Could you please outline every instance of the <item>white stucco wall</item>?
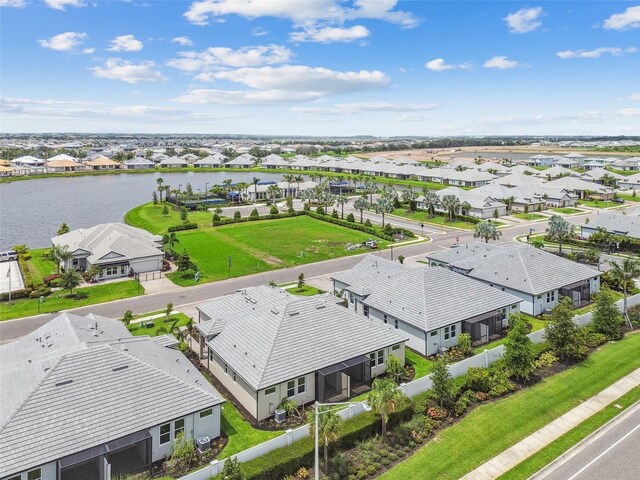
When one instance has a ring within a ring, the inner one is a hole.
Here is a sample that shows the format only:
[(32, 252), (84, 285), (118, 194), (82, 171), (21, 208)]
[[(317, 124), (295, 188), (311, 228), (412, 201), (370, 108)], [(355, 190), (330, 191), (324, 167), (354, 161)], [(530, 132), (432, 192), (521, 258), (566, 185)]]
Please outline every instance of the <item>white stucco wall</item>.
[[(266, 395), (266, 389), (258, 391), (258, 414), (257, 418), (260, 420), (267, 418), (273, 415), (278, 406), (284, 398), (287, 398), (287, 387), (289, 380), (273, 386), (275, 392), (270, 395)], [(314, 402), (316, 394), (315, 389), (315, 371), (290, 380), (295, 381), (295, 395), (290, 398), (296, 402), (299, 406), (308, 404)], [(298, 393), (298, 378), (305, 377), (305, 391), (302, 393)]]
[(214, 351), (213, 354), (209, 353), (208, 367), (217, 380), (239, 401), (250, 414), (257, 418), (257, 394), (254, 389), (245, 382), (239, 375), (236, 375), (236, 382), (233, 381), (233, 369), (229, 365), (225, 375), (224, 366), (224, 362)]
[(162, 255), (158, 255), (158, 256), (146, 258), (131, 260), (130, 265), (133, 270), (137, 273), (144, 273), (149, 272), (158, 271), (162, 269)]
[(42, 469), (41, 470), (41, 480), (56, 480), (57, 472), (57, 462), (51, 462), (41, 466), (29, 469), (29, 470), (12, 475), (3, 478), (7, 479), (16, 477), (22, 480), (27, 480), (28, 473), (38, 468)]

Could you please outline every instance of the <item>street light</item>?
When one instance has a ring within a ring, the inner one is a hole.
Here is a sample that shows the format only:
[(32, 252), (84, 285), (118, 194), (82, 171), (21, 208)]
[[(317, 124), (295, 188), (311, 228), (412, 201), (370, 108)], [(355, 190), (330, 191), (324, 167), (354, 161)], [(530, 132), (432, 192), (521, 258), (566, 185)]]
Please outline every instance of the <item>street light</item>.
[(314, 479), (319, 480), (319, 432), (319, 415), (332, 410), (325, 410), (324, 412), (320, 412), (319, 407), (351, 406), (360, 404), (366, 412), (371, 411), (371, 408), (367, 401), (363, 402), (344, 402), (324, 403), (320, 403), (316, 401), (314, 405), (314, 419), (315, 423), (314, 434), (314, 444), (315, 448), (314, 459)]
[(205, 200), (207, 200), (208, 196), (208, 182), (205, 182)]

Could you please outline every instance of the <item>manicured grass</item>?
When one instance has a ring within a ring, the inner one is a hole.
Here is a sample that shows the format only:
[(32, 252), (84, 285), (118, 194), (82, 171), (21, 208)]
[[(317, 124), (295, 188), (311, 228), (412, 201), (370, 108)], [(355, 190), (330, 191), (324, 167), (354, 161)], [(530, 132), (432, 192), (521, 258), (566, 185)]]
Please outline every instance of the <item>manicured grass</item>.
[(128, 328), (132, 335), (148, 335), (152, 337), (172, 332), (170, 330), (173, 324), (177, 321), (175, 326), (179, 328), (185, 326), (189, 323), (190, 318), (181, 312), (171, 314), (168, 320), (164, 317), (156, 318), (148, 321), (153, 322), (154, 326), (148, 328), (143, 324), (147, 322), (137, 323), (131, 323)]
[(640, 196), (635, 196), (635, 197), (631, 194), (623, 194), (618, 193), (616, 196), (625, 200), (625, 201), (632, 202), (640, 202)]
[[(545, 328), (547, 322), (538, 318), (532, 316), (521, 312), (521, 316), (525, 318), (532, 326), (531, 332), (536, 331)], [(507, 337), (504, 337), (494, 341), (478, 347), (474, 349), (474, 355), (480, 354), (485, 350), (489, 350), (494, 348), (505, 343)]]
[(544, 219), (548, 218), (546, 216), (534, 213), (515, 213), (511, 215), (522, 220), (533, 220)]
[[(450, 227), (471, 230), (475, 229), (475, 224), (468, 222), (456, 220), (450, 222), (447, 217), (442, 215), (437, 215), (429, 217), (424, 211), (410, 212), (403, 208), (393, 210), (393, 215), (398, 216), (427, 224), (436, 225), (444, 227)], [(392, 222), (392, 218), (388, 217), (390, 222)]]
[(43, 278), (56, 273), (57, 269), (55, 262), (49, 259), (48, 254), (51, 249), (36, 249), (30, 251), (31, 255), (31, 259), (26, 262), (33, 281), (35, 286), (44, 285)]
[[(594, 309), (596, 305), (596, 301), (592, 301), (591, 303), (585, 306), (575, 309), (574, 312), (575, 315), (580, 315), (590, 311)], [(610, 292), (614, 301), (622, 300), (624, 296), (623, 293), (613, 290), (610, 291)]]
[(222, 405), (221, 428), (228, 437), (228, 442), (224, 449), (218, 458), (223, 459), (283, 434), (283, 431), (268, 431), (255, 429), (249, 422), (245, 420), (232, 403), (227, 401)]
[(561, 373), (548, 378), (533, 386), (504, 399), (480, 406), (474, 410), (464, 419), (455, 425), (440, 432), (437, 439), (429, 443), (410, 458), (380, 477), (387, 480), (413, 478), (416, 472), (429, 472), (430, 478), (447, 479), (457, 479), (591, 397), (640, 366), (640, 357), (636, 354), (640, 346), (640, 334), (627, 335), (623, 341), (606, 345), (579, 364)]
[[(498, 478), (504, 480), (525, 480), (535, 473), (566, 452), (589, 435), (623, 412), (629, 407), (640, 400), (640, 385), (633, 389), (615, 401), (551, 443), (515, 467)], [(619, 409), (616, 405), (623, 407)]]
[(582, 205), (589, 206), (595, 208), (608, 208), (612, 207), (621, 206), (621, 204), (612, 201), (594, 200), (580, 200), (579, 204)]
[[(176, 233), (179, 241), (175, 248), (179, 252), (186, 250), (200, 271), (200, 283), (221, 280), (229, 277), (228, 257), (232, 256), (231, 267), (231, 277), (235, 277), (331, 259), (366, 252), (362, 249), (347, 251), (345, 246), (349, 243), (361, 243), (372, 237), (370, 234), (354, 230), (305, 216), (241, 223), (181, 232)], [(194, 285), (194, 271), (183, 273), (172, 273), (166, 276), (180, 286)], [(377, 239), (379, 248), (384, 248), (389, 243), (381, 239)]]
[(428, 360), (411, 350), (407, 348), (405, 350), (405, 358), (406, 364), (414, 367), (415, 373), (415, 379), (423, 377), (431, 373), (435, 364), (433, 361)]
[(564, 207), (560, 208), (552, 208), (551, 210), (558, 213), (570, 215), (570, 214), (583, 213), (584, 211), (579, 209), (568, 207)]
[[(163, 215), (163, 205), (159, 204), (147, 203), (134, 208), (125, 214), (125, 222), (130, 225), (144, 229), (154, 234), (162, 234), (166, 233), (169, 227), (182, 224), (179, 212), (173, 209), (171, 204), (166, 204), (169, 208), (169, 215)], [(213, 213), (203, 211), (194, 211), (188, 213), (188, 221), (197, 224), (201, 227), (211, 226)]]
[(286, 289), (286, 291), (293, 295), (300, 296), (312, 296), (320, 294), (325, 292), (322, 290), (310, 285), (304, 285), (301, 290), (296, 287)]
[[(132, 297), (144, 294), (144, 287), (140, 286), (140, 291), (138, 294), (138, 282), (134, 280), (128, 280), (121, 282), (117, 282), (76, 289), (74, 293), (84, 293), (89, 294), (87, 298), (78, 300), (64, 297), (69, 293), (65, 291), (54, 292), (49, 296), (44, 298), (44, 302), (40, 304), (40, 313), (56, 312), (62, 310), (66, 310), (84, 306)], [(15, 301), (13, 305), (8, 305), (5, 301), (0, 306), (0, 320), (4, 320), (29, 316), (38, 314), (38, 299), (21, 299)]]

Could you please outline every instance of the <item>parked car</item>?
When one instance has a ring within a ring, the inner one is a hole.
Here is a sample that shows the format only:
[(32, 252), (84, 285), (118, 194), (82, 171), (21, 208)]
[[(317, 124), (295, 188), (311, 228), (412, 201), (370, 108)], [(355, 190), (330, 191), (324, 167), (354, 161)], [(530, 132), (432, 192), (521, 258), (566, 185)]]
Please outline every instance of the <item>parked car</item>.
[(17, 252), (13, 251), (6, 251), (4, 252), (0, 252), (0, 262), (11, 261), (16, 261), (18, 260), (18, 256)]
[(368, 239), (364, 244), (367, 248), (373, 249), (377, 249), (378, 247), (378, 242), (372, 239)]
[(613, 202), (621, 204), (625, 203), (625, 200), (626, 199), (617, 197), (612, 199)]

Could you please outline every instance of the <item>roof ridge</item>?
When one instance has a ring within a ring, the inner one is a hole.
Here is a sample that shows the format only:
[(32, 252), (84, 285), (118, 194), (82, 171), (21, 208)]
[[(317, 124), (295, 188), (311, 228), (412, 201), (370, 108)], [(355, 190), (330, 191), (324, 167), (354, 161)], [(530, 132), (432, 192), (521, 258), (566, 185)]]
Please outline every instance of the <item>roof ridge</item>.
[(521, 254), (521, 253), (523, 249), (519, 248), (518, 248), (514, 250), (516, 250), (526, 276), (527, 280), (532, 291), (533, 291), (533, 284), (531, 280), (526, 264)]

